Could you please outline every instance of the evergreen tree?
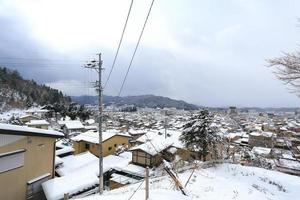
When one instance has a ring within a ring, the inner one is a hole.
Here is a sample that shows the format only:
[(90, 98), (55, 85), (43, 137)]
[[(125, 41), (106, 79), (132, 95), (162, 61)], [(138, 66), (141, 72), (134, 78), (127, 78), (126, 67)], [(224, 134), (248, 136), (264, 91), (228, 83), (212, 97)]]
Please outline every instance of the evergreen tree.
[[(33, 104), (35, 103), (40, 105), (44, 105), (58, 103), (69, 104), (71, 101), (70, 97), (64, 96), (62, 92), (58, 91), (57, 89), (53, 89), (47, 86), (38, 84), (33, 80), (26, 80), (22, 78), (18, 71), (14, 71), (0, 66), (0, 92), (8, 95), (0, 97), (2, 102), (6, 102), (8, 106), (17, 107), (25, 107), (32, 103)], [(18, 94), (18, 99), (13, 99), (17, 101), (14, 101), (9, 97), (14, 94)]]
[(213, 115), (206, 110), (202, 110), (199, 115), (191, 117), (190, 121), (188, 123), (184, 125), (184, 130), (180, 138), (180, 140), (184, 143), (187, 148), (193, 151), (198, 153), (199, 158), (202, 158), (204, 162), (206, 160), (206, 156), (210, 153), (217, 155), (217, 147), (216, 145), (219, 139), (219, 138), (216, 133), (217, 133), (216, 129), (210, 126), (213, 120)]

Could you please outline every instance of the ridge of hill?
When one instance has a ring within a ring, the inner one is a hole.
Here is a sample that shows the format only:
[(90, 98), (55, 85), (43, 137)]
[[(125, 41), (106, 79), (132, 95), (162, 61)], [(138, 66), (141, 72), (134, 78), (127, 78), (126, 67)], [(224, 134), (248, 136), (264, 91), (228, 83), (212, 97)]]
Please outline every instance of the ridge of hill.
[(37, 83), (33, 80), (26, 80), (20, 75), (18, 71), (9, 69), (5, 67), (0, 67), (0, 110), (5, 110), (13, 108), (22, 108), (29, 107), (33, 105), (42, 105), (58, 103), (69, 103), (71, 100), (71, 98), (66, 96), (60, 91), (56, 89), (51, 88), (45, 85), (41, 85)]

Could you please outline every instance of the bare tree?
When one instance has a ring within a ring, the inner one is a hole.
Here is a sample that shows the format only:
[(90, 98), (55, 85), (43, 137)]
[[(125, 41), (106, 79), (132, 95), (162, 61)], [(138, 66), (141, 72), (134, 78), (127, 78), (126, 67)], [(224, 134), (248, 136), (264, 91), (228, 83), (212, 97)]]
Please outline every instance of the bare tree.
[(267, 62), (268, 62), (270, 67), (276, 67), (276, 71), (274, 73), (277, 77), (280, 80), (285, 84), (289, 86), (291, 86), (291, 91), (295, 93), (299, 96), (300, 96), (300, 52), (295, 52), (297, 53), (286, 53), (281, 57), (272, 59), (268, 59)]

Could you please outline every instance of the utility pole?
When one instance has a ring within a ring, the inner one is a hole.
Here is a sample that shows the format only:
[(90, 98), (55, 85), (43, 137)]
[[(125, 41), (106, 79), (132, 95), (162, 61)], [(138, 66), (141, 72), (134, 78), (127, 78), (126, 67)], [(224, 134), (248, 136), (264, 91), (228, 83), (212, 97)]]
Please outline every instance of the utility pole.
[(99, 136), (99, 191), (100, 195), (103, 194), (103, 159), (102, 140), (102, 127), (103, 105), (102, 96), (103, 96), (102, 77), (102, 70), (105, 68), (102, 68), (101, 52), (100, 54), (96, 54), (99, 56), (99, 60), (97, 61), (94, 60), (84, 66), (85, 68), (89, 68), (94, 69), (98, 72), (98, 81), (96, 81), (96, 89), (98, 92), (98, 102), (99, 120), (98, 126)]
[(165, 136), (165, 140), (167, 137), (167, 110), (165, 110), (165, 115), (164, 122)]
[(98, 86), (99, 93), (98, 97), (99, 117), (99, 193), (102, 194), (103, 194), (103, 161), (102, 142), (102, 120), (103, 108), (102, 95), (103, 91), (102, 84), (102, 70), (103, 70), (102, 66), (101, 53), (97, 54), (99, 55), (98, 70), (99, 79)]

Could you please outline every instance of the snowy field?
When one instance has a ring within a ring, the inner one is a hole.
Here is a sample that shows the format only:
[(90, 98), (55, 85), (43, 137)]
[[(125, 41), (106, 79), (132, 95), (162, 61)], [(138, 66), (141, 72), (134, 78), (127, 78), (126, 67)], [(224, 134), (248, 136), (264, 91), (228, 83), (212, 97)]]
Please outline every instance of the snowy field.
[[(218, 200), (222, 199), (225, 200), (265, 200), (282, 200), (299, 199), (300, 195), (300, 177), (289, 175), (274, 171), (271, 171), (259, 168), (230, 164), (223, 164), (205, 169), (200, 169), (195, 171), (186, 188), (189, 196), (184, 196), (180, 191), (174, 190), (174, 184), (168, 176), (152, 179), (150, 179), (150, 200), (185, 200), (189, 199)], [(101, 197), (97, 195), (84, 198), (84, 200), (112, 200), (129, 199), (140, 183), (137, 183), (129, 186), (106, 192)], [(144, 199), (145, 195), (145, 184), (143, 183), (140, 188), (130, 200), (137, 200)], [(191, 173), (191, 171), (187, 171), (179, 175), (182, 184), (185, 184)]]

